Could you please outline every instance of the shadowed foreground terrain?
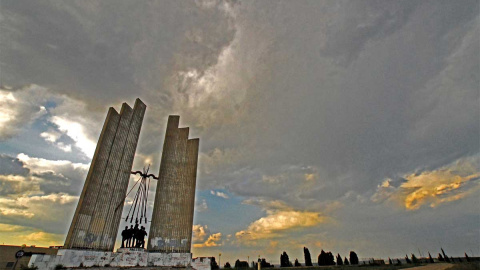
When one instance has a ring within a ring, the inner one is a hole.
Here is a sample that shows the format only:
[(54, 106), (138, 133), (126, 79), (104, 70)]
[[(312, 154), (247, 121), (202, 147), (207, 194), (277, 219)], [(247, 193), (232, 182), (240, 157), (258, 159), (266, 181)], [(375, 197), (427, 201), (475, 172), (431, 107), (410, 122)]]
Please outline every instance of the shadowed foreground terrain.
[(480, 269), (480, 262), (471, 262), (467, 263), (463, 263), (453, 264), (452, 267), (446, 269), (451, 270), (476, 270)]
[[(373, 266), (363, 265), (351, 266), (353, 265), (345, 266), (328, 266), (306, 267), (285, 267), (265, 268), (268, 269), (281, 269), (290, 270), (294, 269), (303, 270), (351, 270), (355, 269), (364, 270), (394, 270), (399, 269), (422, 270), (480, 270), (480, 262), (471, 262), (469, 263), (439, 263), (429, 264), (417, 266), (411, 264), (409, 265), (389, 265)], [(193, 270), (193, 268), (171, 267), (132, 267), (128, 270), (178, 270), (180, 269)], [(91, 268), (74, 268), (77, 269), (100, 270), (118, 270), (126, 268), (106, 267), (95, 267)], [(244, 268), (244, 270), (255, 270), (257, 269), (251, 268)], [(231, 268), (231, 270), (235, 270), (235, 268)]]
[[(325, 266), (303, 267), (285, 267), (265, 268), (268, 269), (280, 269), (291, 270), (295, 269), (302, 270), (351, 270), (355, 269), (362, 270), (394, 270), (398, 269), (421, 270), (480, 270), (480, 262), (472, 262), (468, 263), (466, 262), (464, 263), (439, 263), (429, 264), (415, 265), (411, 264), (405, 265), (386, 265), (376, 266), (362, 265), (334, 266)], [(250, 270), (257, 270), (252, 268), (247, 269)], [(231, 268), (231, 270), (235, 270), (235, 268)]]

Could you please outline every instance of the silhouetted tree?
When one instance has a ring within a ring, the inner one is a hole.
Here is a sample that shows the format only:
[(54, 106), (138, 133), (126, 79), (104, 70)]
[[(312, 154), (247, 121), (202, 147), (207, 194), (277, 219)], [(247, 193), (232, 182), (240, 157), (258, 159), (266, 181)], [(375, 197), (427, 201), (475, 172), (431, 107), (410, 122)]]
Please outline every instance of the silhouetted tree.
[(328, 257), (328, 261), (329, 265), (335, 265), (335, 259), (334, 255), (330, 252), (327, 253)]
[(215, 269), (219, 269), (219, 267), (215, 259), (215, 257), (211, 257), (211, 268), (212, 270)]
[(440, 262), (441, 260), (441, 262), (445, 261), (443, 257), (440, 253), (438, 253), (438, 257), (437, 257)]
[(351, 251), (350, 254), (350, 264), (353, 265), (358, 265), (359, 262), (357, 254), (353, 251)]
[(319, 266), (323, 266), (327, 264), (325, 264), (326, 260), (326, 254), (322, 248), (321, 252), (318, 257), (318, 261), (317, 262)]
[(248, 262), (244, 261), (240, 261), (238, 258), (235, 263), (235, 268), (239, 269), (242, 268), (249, 268)]
[(419, 261), (413, 253), (411, 255), (411, 259), (412, 263), (417, 264), (419, 263)]
[(284, 250), (283, 255), (282, 253), (280, 257), (281, 267), (291, 267), (292, 265), (286, 252)]
[(389, 265), (393, 265), (393, 263), (391, 259), (390, 260), (390, 256), (388, 259), (389, 263)]
[(335, 265), (334, 257), (332, 253), (331, 252), (327, 252), (327, 253), (322, 250), (318, 257), (318, 265), (321, 266), (331, 265)]
[(452, 256), (451, 255), (450, 260), (453, 264), (454, 260)]
[[(266, 262), (265, 258), (262, 258), (260, 261), (261, 268), (272, 268), (275, 266), (271, 264), (267, 262)], [(258, 263), (256, 263), (253, 268), (258, 268)]]
[(305, 266), (313, 266), (311, 259), (311, 256), (309, 251), (308, 248), (304, 247), (304, 252), (305, 262)]
[(450, 263), (450, 259), (448, 257), (445, 253), (442, 247), (441, 249), (445, 262)]
[(228, 262), (227, 262), (224, 264), (224, 268), (230, 269), (231, 267), (230, 263)]
[(343, 260), (339, 254), (337, 253), (336, 261), (337, 265), (343, 265)]
[(294, 264), (295, 267), (300, 267), (301, 265), (298, 261), (298, 260), (296, 257)]
[(428, 261), (430, 263), (434, 263), (433, 257), (432, 259), (430, 252), (429, 254), (428, 252), (429, 256)]
[(350, 264), (348, 259), (347, 258), (346, 256), (344, 260), (344, 265), (349, 265)]
[(408, 255), (406, 255), (405, 258), (407, 264), (411, 264), (412, 263), (410, 259), (409, 260)]
[(464, 255), (465, 253), (465, 258), (467, 262), (470, 262), (470, 258), (469, 257), (466, 253), (465, 251)]
[(395, 265), (401, 265), (401, 261), (399, 259), (395, 260), (397, 261)]

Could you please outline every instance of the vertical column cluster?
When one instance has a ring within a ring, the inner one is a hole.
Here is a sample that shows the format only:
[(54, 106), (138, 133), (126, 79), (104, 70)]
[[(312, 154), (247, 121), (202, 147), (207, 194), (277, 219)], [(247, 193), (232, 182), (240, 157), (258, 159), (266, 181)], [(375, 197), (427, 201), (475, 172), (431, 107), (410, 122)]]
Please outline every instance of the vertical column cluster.
[(179, 116), (169, 116), (167, 126), (160, 167), (159, 178), (157, 185), (151, 226), (150, 227), (148, 246), (148, 251), (165, 252), (169, 252), (190, 253), (191, 244), (195, 196), (196, 176), (198, 156), (199, 139), (188, 139), (189, 128), (179, 128)]
[(127, 189), (134, 156), (145, 112), (147, 106), (138, 98), (133, 109), (124, 102), (120, 114), (112, 108), (109, 109), (82, 192), (65, 243), (65, 248), (95, 249), (96, 250), (113, 251), (114, 246), (123, 208), (123, 204)]

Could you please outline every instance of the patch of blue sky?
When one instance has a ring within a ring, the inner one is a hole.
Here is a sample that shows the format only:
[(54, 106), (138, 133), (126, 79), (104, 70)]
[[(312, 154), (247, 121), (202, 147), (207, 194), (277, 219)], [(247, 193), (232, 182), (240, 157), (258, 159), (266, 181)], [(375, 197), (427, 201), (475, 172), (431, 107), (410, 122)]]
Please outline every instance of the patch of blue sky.
[(47, 110), (53, 108), (57, 107), (57, 103), (56, 102), (52, 100), (48, 100), (45, 104), (44, 106)]
[(50, 128), (57, 129), (55, 125), (47, 121), (48, 115), (45, 115), (40, 117), (31, 124), (23, 129), (15, 136), (1, 143), (0, 144), (0, 152), (14, 157), (21, 153), (23, 153), (31, 157), (39, 157), (50, 160), (68, 160), (77, 163), (89, 163), (90, 159), (85, 156), (80, 150), (73, 145), (73, 140), (64, 134), (59, 138), (59, 142), (62, 142), (66, 145), (72, 144), (72, 152), (66, 152), (49, 142), (40, 136), (41, 133), (46, 131)]
[(227, 199), (211, 194), (210, 190), (197, 191), (197, 201), (206, 200), (209, 209), (200, 213), (202, 214), (195, 213), (194, 224), (198, 224), (207, 225), (212, 233), (216, 232), (220, 232), (225, 235), (231, 234), (233, 235), (237, 232), (246, 228), (249, 224), (265, 215), (264, 211), (260, 207), (242, 203), (246, 198), (232, 194), (225, 190), (221, 189), (214, 191), (219, 191), (228, 195), (230, 199)]

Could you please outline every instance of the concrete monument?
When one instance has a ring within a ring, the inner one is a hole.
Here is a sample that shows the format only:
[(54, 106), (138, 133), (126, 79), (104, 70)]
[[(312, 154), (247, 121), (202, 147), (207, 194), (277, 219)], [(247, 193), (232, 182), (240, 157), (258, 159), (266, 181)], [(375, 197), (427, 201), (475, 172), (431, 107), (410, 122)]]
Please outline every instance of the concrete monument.
[(138, 141), (146, 106), (141, 100), (137, 99), (133, 109), (125, 103), (121, 107), (120, 115), (113, 107), (109, 109), (82, 192), (63, 248), (74, 249), (87, 249), (103, 251), (113, 251), (114, 246), (119, 226), (134, 156)]
[(179, 128), (179, 116), (169, 116), (166, 131), (157, 186), (149, 235), (148, 248), (149, 252), (178, 253), (190, 253), (193, 222), (197, 164), (198, 159), (199, 139), (188, 139), (189, 128)]
[[(169, 116), (158, 177), (148, 173), (148, 169), (132, 172), (133, 160), (146, 107), (138, 98), (133, 109), (124, 103), (119, 115), (113, 108), (109, 109), (85, 183), (66, 239), (64, 248), (58, 251), (57, 255), (33, 255), (28, 266), (36, 265), (40, 270), (53, 270), (59, 263), (66, 267), (111, 266), (119, 267), (134, 266), (190, 266), (196, 269), (210, 269), (210, 261), (202, 258), (193, 261), (190, 251), (192, 234), (199, 139), (188, 139), (189, 128), (179, 128), (179, 116)], [(119, 226), (129, 180), (131, 174), (140, 174), (141, 178), (134, 204), (133, 212), (129, 211), (126, 220), (132, 223), (135, 217), (135, 226), (126, 227), (122, 232), (122, 246), (115, 253), (113, 250)], [(137, 227), (143, 222), (147, 222), (147, 203), (150, 178), (158, 179), (150, 230), (148, 235), (143, 226)], [(146, 252), (144, 237), (149, 236), (148, 247)]]

